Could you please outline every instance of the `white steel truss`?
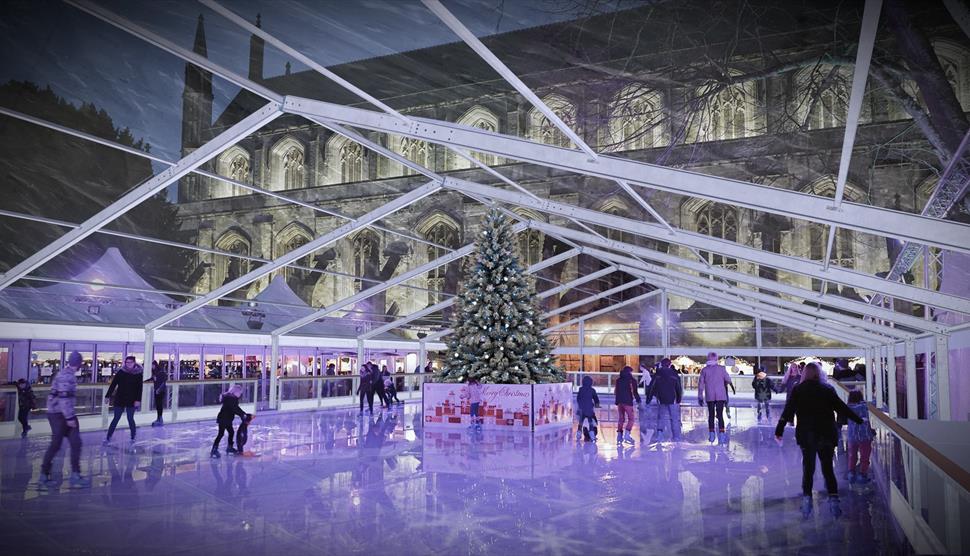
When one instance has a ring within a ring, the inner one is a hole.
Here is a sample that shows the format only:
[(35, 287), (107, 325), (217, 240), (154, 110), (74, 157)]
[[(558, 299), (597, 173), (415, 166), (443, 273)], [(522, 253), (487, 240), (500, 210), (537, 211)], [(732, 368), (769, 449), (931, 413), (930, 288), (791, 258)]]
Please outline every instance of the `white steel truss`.
[(631, 304), (643, 301), (658, 295), (662, 292), (659, 288), (654, 290), (637, 296), (611, 305), (587, 314), (581, 317), (577, 317), (549, 327), (543, 330), (545, 334), (559, 329), (603, 315)]
[[(456, 297), (446, 300), (413, 313), (361, 335), (358, 339), (365, 340), (397, 328), (414, 320), (443, 310), (451, 306), (456, 302)], [(581, 249), (571, 249), (565, 252), (532, 265), (526, 270), (527, 274), (532, 274), (562, 261), (580, 254)], [(584, 277), (583, 281), (575, 280), (552, 289), (565, 288), (587, 282), (597, 277)]]
[(817, 261), (778, 254), (745, 246), (738, 243), (694, 232), (678, 230), (672, 232), (657, 224), (639, 222), (632, 219), (548, 200), (535, 201), (527, 196), (511, 191), (446, 177), (444, 183), (445, 188), (477, 194), (495, 200), (535, 209), (546, 213), (569, 217), (657, 240), (705, 250), (783, 270), (834, 282), (876, 291), (884, 291), (905, 299), (970, 314), (970, 299), (964, 298), (901, 283), (888, 283), (881, 278), (837, 267), (822, 269)]
[(165, 325), (202, 307), (241, 287), (246, 285), (290, 263), (310, 254), (379, 220), (428, 196), (441, 189), (440, 183), (430, 182), (375, 209), (360, 217), (276, 258), (272, 262), (261, 266), (219, 287), (205, 295), (166, 314), (146, 325), (146, 330), (152, 330)]
[(117, 200), (12, 268), (0, 277), (0, 291), (6, 287), (98, 230), (152, 196), (161, 191), (202, 164), (216, 156), (223, 150), (242, 140), (251, 133), (281, 115), (279, 104), (271, 102), (215, 137), (175, 164), (134, 188)]
[(830, 210), (831, 198), (666, 167), (657, 166), (624, 158), (602, 155), (595, 161), (587, 160), (585, 153), (449, 122), (412, 117), (409, 124), (377, 112), (298, 97), (286, 96), (283, 111), (368, 129), (407, 136), (446, 146), (454, 146), (611, 180), (621, 180), (634, 185), (697, 197), (808, 221), (831, 224), (867, 233), (930, 245), (970, 253), (969, 226), (952, 221), (946, 221), (858, 203), (844, 202), (838, 211)]

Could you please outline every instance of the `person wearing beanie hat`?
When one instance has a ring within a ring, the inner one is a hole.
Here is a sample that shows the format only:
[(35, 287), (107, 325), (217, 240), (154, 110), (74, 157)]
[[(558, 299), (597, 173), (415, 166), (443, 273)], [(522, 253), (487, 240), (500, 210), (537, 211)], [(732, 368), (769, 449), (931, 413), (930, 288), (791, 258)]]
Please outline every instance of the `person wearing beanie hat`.
[(79, 352), (75, 351), (69, 355), (66, 366), (54, 376), (47, 402), (47, 415), (51, 430), (51, 442), (42, 460), (40, 484), (40, 488), (49, 488), (55, 484), (51, 476), (53, 459), (59, 451), (64, 439), (67, 438), (70, 446), (70, 461), (72, 472), (70, 478), (70, 487), (75, 488), (90, 487), (90, 479), (81, 476), (80, 469), (81, 439), (75, 407), (75, 402), (77, 383), (75, 374), (83, 364), (83, 358)]

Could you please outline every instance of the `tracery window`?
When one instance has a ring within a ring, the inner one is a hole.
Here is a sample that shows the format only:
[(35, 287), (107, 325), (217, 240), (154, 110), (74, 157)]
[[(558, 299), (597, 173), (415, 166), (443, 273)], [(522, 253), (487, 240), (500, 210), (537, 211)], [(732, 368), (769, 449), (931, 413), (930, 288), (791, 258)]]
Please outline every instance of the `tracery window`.
[[(402, 137), (400, 144), (400, 154), (404, 157), (426, 168), (432, 168), (433, 160), (432, 154), (433, 154), (432, 148), (429, 143), (408, 137)], [(409, 175), (416, 174), (417, 172), (405, 166), (404, 169), (404, 175)]]
[(646, 91), (637, 87), (628, 87), (620, 92), (615, 98), (609, 126), (610, 136), (607, 142), (614, 150), (634, 150), (645, 149), (666, 144), (666, 139), (663, 127), (663, 111), (662, 98), (658, 92)]
[(360, 278), (371, 278), (376, 275), (379, 262), (379, 239), (373, 232), (365, 231), (358, 234), (354, 237), (353, 246), (354, 276), (358, 277), (355, 281), (355, 288), (358, 292), (369, 285)]
[[(496, 115), (486, 108), (479, 106), (475, 106), (464, 114), (456, 123), (484, 130), (490, 132), (494, 132), (498, 131), (498, 119)], [(449, 153), (447, 168), (450, 170), (471, 168), (475, 166), (469, 161), (453, 153)], [(471, 156), (480, 161), (485, 165), (492, 166), (498, 163), (498, 157), (490, 154), (477, 152), (472, 152)]]
[[(533, 140), (545, 144), (570, 148), (574, 146), (567, 136), (537, 109), (529, 111), (528, 122), (528, 136)], [(574, 128), (576, 121), (576, 108), (566, 99), (558, 95), (550, 95), (542, 100), (567, 126)]]
[[(435, 244), (427, 246), (427, 256), (429, 262), (448, 254), (448, 249), (454, 249), (458, 243), (458, 228), (443, 220), (435, 223), (424, 232), (425, 239)], [(444, 290), (446, 273), (449, 265), (441, 265), (428, 272), (427, 279), (427, 287), (430, 291), (428, 295), (428, 306), (435, 304), (442, 300), (441, 294)]]
[(729, 140), (757, 135), (760, 115), (760, 105), (757, 100), (757, 91), (755, 82), (749, 81), (727, 87), (714, 94), (715, 85), (706, 86), (698, 92), (699, 105), (691, 116), (691, 139), (699, 141)]
[[(739, 219), (738, 208), (714, 203), (709, 203), (697, 213), (696, 220), (698, 233), (734, 242), (738, 242), (738, 223)], [(711, 265), (730, 270), (738, 270), (738, 265), (737, 259), (723, 256), (719, 254), (701, 251), (701, 255), (708, 260)]]
[(341, 146), (339, 152), (339, 156), (340, 178), (342, 183), (356, 182), (365, 179), (364, 168), (364, 155), (362, 146), (348, 141)]
[(282, 159), (283, 171), (283, 179), (284, 189), (294, 189), (303, 187), (304, 161), (303, 150), (295, 146), (287, 150)]

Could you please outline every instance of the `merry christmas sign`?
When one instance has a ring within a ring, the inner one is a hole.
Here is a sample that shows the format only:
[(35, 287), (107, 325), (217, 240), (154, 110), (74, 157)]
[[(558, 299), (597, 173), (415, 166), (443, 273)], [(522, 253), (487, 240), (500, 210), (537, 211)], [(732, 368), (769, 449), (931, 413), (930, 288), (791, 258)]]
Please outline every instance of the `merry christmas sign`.
[[(479, 407), (480, 421), (484, 429), (513, 430), (532, 430), (536, 429), (572, 423), (572, 405), (571, 384), (567, 383), (534, 385), (482, 385), (482, 400)], [(426, 426), (439, 426), (466, 427), (471, 425), (471, 403), (467, 385), (455, 383), (425, 383), (423, 387), (423, 419)]]

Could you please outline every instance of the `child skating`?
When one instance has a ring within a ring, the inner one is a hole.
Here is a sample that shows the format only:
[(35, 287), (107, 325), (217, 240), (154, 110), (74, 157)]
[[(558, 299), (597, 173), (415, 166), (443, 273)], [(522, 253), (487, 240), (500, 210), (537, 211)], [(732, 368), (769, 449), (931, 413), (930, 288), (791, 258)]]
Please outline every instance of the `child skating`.
[[(576, 436), (577, 440), (584, 438), (588, 441), (596, 442), (596, 439), (598, 430), (597, 426), (598, 422), (594, 410), (600, 406), (598, 395), (592, 386), (593, 382), (592, 377), (588, 376), (584, 376), (582, 380), (582, 385), (577, 394), (577, 403), (579, 419)], [(584, 426), (584, 422), (588, 423), (588, 427)]]
[(242, 386), (238, 385), (233, 385), (229, 390), (222, 394), (221, 399), (222, 406), (217, 417), (218, 429), (218, 433), (213, 443), (211, 453), (211, 458), (220, 458), (219, 445), (225, 433), (228, 435), (228, 439), (227, 454), (234, 454), (238, 452), (234, 447), (234, 432), (232, 424), (236, 415), (245, 420), (249, 415), (239, 407), (239, 400), (242, 393)]
[(874, 433), (870, 425), (869, 413), (861, 391), (855, 390), (849, 392), (848, 407), (864, 422), (860, 423), (849, 422), (847, 426), (846, 443), (846, 448), (848, 464), (848, 483), (853, 484), (865, 484), (869, 482), (868, 473)]
[(482, 428), (482, 420), (479, 413), (482, 396), (483, 386), (474, 378), (470, 378), (461, 396), (464, 399), (468, 399), (470, 406), (470, 425), (468, 428), (479, 432)]

